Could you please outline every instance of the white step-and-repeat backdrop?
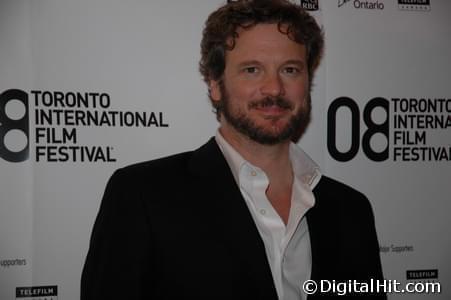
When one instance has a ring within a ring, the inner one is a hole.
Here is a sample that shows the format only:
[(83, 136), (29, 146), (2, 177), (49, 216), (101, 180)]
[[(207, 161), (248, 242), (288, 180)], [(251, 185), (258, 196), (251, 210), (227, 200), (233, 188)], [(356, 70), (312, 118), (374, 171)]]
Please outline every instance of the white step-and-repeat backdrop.
[[(196, 148), (214, 134), (217, 124), (209, 103), (205, 87), (197, 71), (201, 31), (207, 15), (221, 4), (221, 0), (159, 1), (81, 0), (0, 0), (0, 299), (78, 299), (81, 272), (88, 246), (89, 237), (107, 179), (117, 167)], [(295, 0), (306, 6), (325, 28), (326, 54), (315, 79), (312, 122), (300, 144), (320, 165), (324, 173), (343, 181), (365, 193), (373, 204), (385, 277), (400, 282), (441, 282), (441, 294), (390, 294), (388, 299), (451, 299), (451, 236), (450, 232), (451, 192), (451, 0)], [(358, 239), (353, 250), (360, 251)]]

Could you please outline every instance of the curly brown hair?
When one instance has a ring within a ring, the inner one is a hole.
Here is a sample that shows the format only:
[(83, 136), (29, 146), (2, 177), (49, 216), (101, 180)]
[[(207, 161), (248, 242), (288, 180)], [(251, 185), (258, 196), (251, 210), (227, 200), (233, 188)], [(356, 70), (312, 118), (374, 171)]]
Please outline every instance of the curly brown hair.
[[(313, 74), (321, 59), (324, 45), (324, 41), (323, 32), (313, 17), (306, 12), (300, 6), (285, 0), (238, 0), (229, 2), (212, 13), (211, 13), (206, 22), (201, 43), (201, 58), (199, 64), (199, 68), (204, 80), (207, 84), (212, 80), (221, 82), (225, 67), (225, 54), (234, 48), (239, 28), (248, 29), (260, 23), (269, 24), (277, 24), (280, 32), (285, 34), (294, 41), (305, 46), (307, 55), (307, 68), (309, 76), (309, 88), (311, 85)], [(219, 117), (218, 106), (214, 108)], [(212, 102), (215, 107), (215, 100)]]

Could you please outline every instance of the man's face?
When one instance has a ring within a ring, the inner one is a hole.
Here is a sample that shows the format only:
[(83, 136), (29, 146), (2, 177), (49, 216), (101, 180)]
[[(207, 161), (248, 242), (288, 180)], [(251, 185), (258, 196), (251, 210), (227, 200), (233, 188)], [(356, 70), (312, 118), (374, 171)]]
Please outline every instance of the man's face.
[(275, 144), (289, 140), (298, 134), (301, 129), (309, 119), (310, 109), (308, 85), (309, 81), (307, 69), (306, 52), (305, 46), (292, 41), (287, 35), (280, 32), (276, 24), (259, 24), (247, 30), (239, 29), (239, 36), (235, 41), (234, 49), (226, 52), (226, 64), (222, 82), (212, 81), (210, 85), (211, 98), (215, 101), (219, 101), (222, 107), (221, 125), (223, 130), (232, 130), (248, 137), (261, 144)]

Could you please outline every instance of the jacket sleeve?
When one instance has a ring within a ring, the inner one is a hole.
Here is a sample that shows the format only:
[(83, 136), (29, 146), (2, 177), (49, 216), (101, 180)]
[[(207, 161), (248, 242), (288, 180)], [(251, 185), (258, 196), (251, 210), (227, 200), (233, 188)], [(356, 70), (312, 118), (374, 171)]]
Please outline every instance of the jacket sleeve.
[(88, 252), (82, 274), (81, 283), (81, 300), (116, 299), (144, 299), (144, 285), (149, 291), (149, 259), (151, 250), (149, 246), (149, 225), (146, 218), (145, 209), (140, 191), (136, 187), (137, 180), (118, 169), (113, 175), (108, 182), (93, 229)]

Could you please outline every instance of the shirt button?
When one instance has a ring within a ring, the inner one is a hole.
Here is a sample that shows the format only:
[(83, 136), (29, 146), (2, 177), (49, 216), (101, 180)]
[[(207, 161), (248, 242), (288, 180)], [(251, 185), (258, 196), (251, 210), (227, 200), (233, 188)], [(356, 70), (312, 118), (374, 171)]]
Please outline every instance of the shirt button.
[(251, 171), (251, 176), (255, 176), (258, 174), (254, 171)]
[(264, 215), (266, 214), (266, 210), (265, 209), (261, 209), (260, 212), (263, 216)]

